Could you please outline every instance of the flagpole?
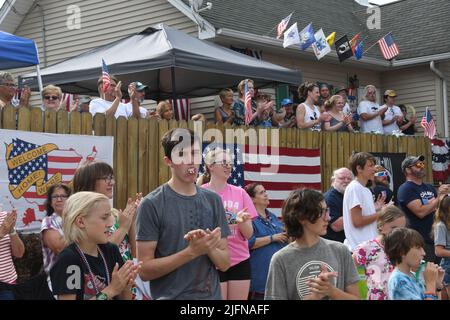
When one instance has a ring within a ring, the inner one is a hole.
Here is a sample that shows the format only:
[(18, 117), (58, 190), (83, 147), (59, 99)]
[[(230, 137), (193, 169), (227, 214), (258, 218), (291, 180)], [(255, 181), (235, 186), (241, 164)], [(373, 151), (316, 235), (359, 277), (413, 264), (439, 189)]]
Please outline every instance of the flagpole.
[(382, 37), (378, 40), (376, 42), (363, 52), (363, 56), (364, 55), (373, 47), (377, 44), (379, 40), (383, 38), (389, 34), (392, 33), (391, 31), (386, 34), (386, 35)]
[[(277, 24), (267, 33), (262, 36), (268, 36), (276, 27), (277, 29), (277, 27), (279, 23)], [(288, 16), (294, 14), (295, 12), (295, 10), (291, 12)]]

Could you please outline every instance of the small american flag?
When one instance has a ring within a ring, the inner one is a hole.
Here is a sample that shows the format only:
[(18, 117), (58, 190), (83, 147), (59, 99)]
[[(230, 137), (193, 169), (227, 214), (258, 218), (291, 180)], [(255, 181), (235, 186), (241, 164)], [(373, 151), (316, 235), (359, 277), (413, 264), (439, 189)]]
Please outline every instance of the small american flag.
[(394, 41), (392, 35), (389, 33), (378, 41), (378, 43), (384, 58), (387, 60), (391, 60), (399, 54), (399, 49), (397, 45)]
[[(229, 152), (234, 162), (231, 175), (228, 181), (231, 184), (242, 187), (253, 182), (260, 183), (264, 186), (268, 193), (270, 201), (268, 209), (279, 216), (284, 200), (287, 198), (291, 191), (302, 187), (320, 190), (321, 186), (320, 159), (320, 149), (312, 149), (280, 148), (253, 146), (238, 144), (231, 144), (225, 145), (204, 143), (203, 148), (203, 159), (208, 151), (218, 146), (223, 149)], [(203, 162), (199, 172), (204, 172), (205, 169)]]
[(427, 107), (424, 115), (421, 121), (421, 125), (424, 129), (424, 136), (428, 137), (429, 139), (433, 139), (436, 134), (436, 128), (434, 120), (431, 113), (428, 109), (428, 107)]
[(248, 81), (246, 81), (245, 84), (245, 89), (244, 93), (245, 93), (244, 97), (245, 117), (245, 124), (248, 125), (251, 121), (252, 116), (253, 116), (252, 104), (251, 95), (248, 86)]
[(102, 78), (103, 84), (102, 86), (103, 92), (106, 92), (108, 89), (110, 85), (110, 77), (109, 73), (108, 68), (104, 60), (102, 58)]
[(293, 13), (291, 13), (278, 24), (277, 29), (277, 38), (278, 40), (286, 29), (288, 25), (290, 20)]

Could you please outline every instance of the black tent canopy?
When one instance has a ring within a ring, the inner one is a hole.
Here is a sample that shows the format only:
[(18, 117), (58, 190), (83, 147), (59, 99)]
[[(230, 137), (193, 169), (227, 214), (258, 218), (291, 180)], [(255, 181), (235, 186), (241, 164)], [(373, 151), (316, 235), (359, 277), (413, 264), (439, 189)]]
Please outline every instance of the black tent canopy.
[[(141, 32), (116, 41), (43, 69), (41, 73), (44, 85), (53, 84), (60, 86), (64, 92), (97, 95), (97, 80), (101, 73), (101, 62), (103, 58), (107, 64), (110, 73), (118, 76), (123, 84), (122, 89), (126, 91), (126, 85), (133, 81), (140, 81), (150, 87), (147, 98), (159, 99), (172, 98), (175, 93), (177, 97), (197, 97), (215, 94), (222, 88), (236, 86), (239, 81), (245, 78), (250, 78), (255, 81), (257, 86), (262, 87), (277, 83), (282, 83), (298, 85), (303, 80), (300, 71), (289, 69), (253, 58), (204, 40), (200, 40), (168, 26), (164, 24), (160, 24), (154, 27), (150, 27)], [(29, 85), (32, 89), (37, 89), (37, 80), (35, 72), (22, 77), (22, 83)]]

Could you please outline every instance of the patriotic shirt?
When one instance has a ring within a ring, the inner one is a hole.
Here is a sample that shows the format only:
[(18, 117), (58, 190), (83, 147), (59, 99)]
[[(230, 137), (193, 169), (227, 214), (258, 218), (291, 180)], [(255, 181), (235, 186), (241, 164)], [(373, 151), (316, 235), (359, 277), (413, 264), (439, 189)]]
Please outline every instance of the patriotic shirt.
[[(231, 265), (229, 266), (233, 266), (249, 258), (250, 256), (247, 239), (241, 233), (237, 224), (236, 217), (237, 212), (241, 211), (242, 209), (247, 208), (247, 211), (254, 220), (258, 215), (251, 199), (244, 189), (228, 184), (223, 190), (216, 193), (221, 197), (224, 207), (227, 220), (231, 233), (228, 237), (228, 247), (230, 255)], [(209, 183), (208, 183), (201, 186), (207, 189), (211, 189)]]
[[(13, 284), (17, 279), (17, 275), (14, 264), (13, 264), (11, 248), (11, 242), (10, 235), (8, 234), (0, 238), (0, 281), (3, 282)], [(8, 213), (8, 212), (4, 211), (0, 213), (0, 225), (2, 225)]]
[[(54, 213), (50, 216), (46, 216), (42, 221), (41, 228), (41, 236), (45, 230), (54, 230), (58, 232), (62, 236), (64, 236), (62, 226), (62, 218), (58, 214)], [(51, 268), (54, 264), (56, 260), (57, 255), (48, 247), (47, 247), (42, 240), (43, 265), (45, 271), (48, 275)]]

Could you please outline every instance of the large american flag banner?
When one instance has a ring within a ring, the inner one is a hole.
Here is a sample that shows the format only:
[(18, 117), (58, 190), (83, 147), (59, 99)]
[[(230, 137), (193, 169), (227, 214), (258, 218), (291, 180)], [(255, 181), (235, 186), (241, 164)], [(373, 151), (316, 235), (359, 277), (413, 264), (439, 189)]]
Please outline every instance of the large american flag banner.
[(392, 35), (389, 33), (378, 41), (379, 46), (383, 56), (386, 60), (390, 60), (397, 56), (399, 53), (399, 49), (397, 45), (394, 41)]
[[(280, 217), (283, 203), (292, 190), (299, 188), (310, 188), (320, 190), (321, 186), (320, 157), (320, 149), (299, 149), (295, 148), (250, 146), (246, 144), (234, 144), (230, 145), (212, 144), (203, 143), (203, 160), (210, 149), (218, 147), (228, 151), (232, 157), (234, 163), (228, 183), (241, 187), (254, 182), (261, 183), (267, 191), (270, 201), (268, 209)], [(200, 168), (200, 173), (205, 171), (204, 160)]]
[(4, 210), (9, 211), (15, 207), (19, 214), (17, 226), (18, 230), (30, 232), (39, 231), (40, 223), (45, 215), (44, 202), (46, 198), (48, 188), (52, 185), (58, 183), (69, 184), (72, 180), (75, 172), (79, 165), (85, 161), (102, 160), (112, 165), (113, 137), (98, 137), (39, 133), (9, 130), (0, 130), (0, 154), (4, 160), (0, 162), (0, 203)]

